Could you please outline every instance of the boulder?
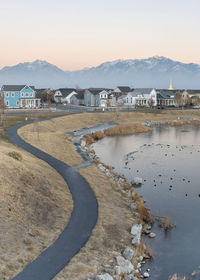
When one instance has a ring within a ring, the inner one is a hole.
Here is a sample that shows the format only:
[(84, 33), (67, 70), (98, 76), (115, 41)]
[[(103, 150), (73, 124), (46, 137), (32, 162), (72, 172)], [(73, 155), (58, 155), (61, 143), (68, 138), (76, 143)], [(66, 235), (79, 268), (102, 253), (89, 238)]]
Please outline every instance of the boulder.
[(124, 250), (123, 254), (124, 258), (130, 261), (131, 261), (135, 253), (135, 252), (132, 248), (128, 247)]
[(130, 206), (132, 210), (133, 209), (136, 210), (137, 209), (137, 205), (136, 202), (131, 202)]
[(143, 274), (144, 278), (149, 278), (150, 276), (148, 272), (146, 272)]
[(131, 183), (133, 184), (131, 185), (142, 185), (143, 180), (141, 179), (143, 178), (138, 177), (134, 177)]
[(133, 272), (134, 268), (133, 264), (128, 260), (127, 260), (123, 257), (122, 256), (118, 256), (116, 257), (117, 263), (120, 268), (121, 273), (127, 274), (131, 274), (129, 273)]
[(133, 225), (131, 229), (131, 233), (134, 237), (132, 241), (132, 244), (135, 245), (139, 245), (141, 240), (142, 229), (142, 225), (140, 224), (136, 224), (134, 225)]
[(121, 271), (120, 266), (115, 266), (114, 269), (116, 275), (120, 275), (121, 273)]
[(100, 275), (96, 275), (96, 276), (95, 280), (113, 280), (113, 278), (110, 274), (106, 273), (107, 274)]
[(137, 280), (139, 279), (135, 277), (131, 274), (127, 275), (123, 278), (126, 280)]
[(156, 234), (152, 232), (149, 234), (150, 239), (151, 238), (155, 238), (156, 236)]
[(139, 236), (135, 236), (132, 240), (132, 245), (137, 246), (139, 245), (141, 240), (141, 236), (137, 235)]

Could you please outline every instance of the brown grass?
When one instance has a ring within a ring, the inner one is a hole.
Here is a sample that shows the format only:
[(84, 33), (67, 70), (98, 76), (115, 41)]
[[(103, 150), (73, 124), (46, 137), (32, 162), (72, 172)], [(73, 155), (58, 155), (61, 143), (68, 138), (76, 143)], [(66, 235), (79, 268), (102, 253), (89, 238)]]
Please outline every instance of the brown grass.
[(151, 128), (145, 126), (138, 123), (133, 123), (135, 124), (127, 125), (123, 125), (110, 128), (106, 130), (105, 131), (105, 135), (108, 136), (128, 135), (130, 134), (146, 132), (151, 130)]
[(100, 139), (104, 138), (105, 134), (104, 136), (104, 132), (100, 131), (98, 131), (94, 133), (93, 132), (92, 136), (95, 141), (102, 140)]
[(179, 276), (176, 274), (173, 275), (173, 276), (168, 279), (171, 280), (189, 280), (189, 278), (183, 277), (183, 278)]
[(83, 139), (87, 145), (90, 145), (94, 143), (94, 139), (91, 134), (86, 134), (83, 138)]
[(154, 256), (153, 252), (151, 248), (146, 248), (146, 252), (145, 252), (147, 256), (151, 259), (155, 258), (154, 257)]
[(170, 217), (168, 216), (164, 216), (166, 217), (160, 217), (158, 218), (159, 226), (165, 230), (166, 231), (167, 231), (173, 228), (174, 227), (176, 226), (172, 223), (172, 222)]
[(150, 210), (145, 207), (145, 204), (143, 199), (133, 190), (131, 192), (132, 201), (133, 199), (136, 203), (137, 209), (138, 215), (139, 213), (139, 218), (141, 222), (142, 224), (142, 222), (152, 224), (155, 222), (155, 217), (151, 214)]
[[(71, 214), (73, 203), (69, 192), (63, 179), (49, 166), (44, 162), (34, 157), (22, 150), (7, 142), (0, 141), (0, 186), (1, 190), (0, 199), (0, 249), (1, 253), (0, 266), (0, 279), (10, 279), (18, 272), (22, 270), (24, 266), (34, 259), (57, 238), (65, 226)], [(15, 154), (20, 154), (22, 158), (21, 162), (14, 157), (9, 155), (13, 155), (13, 149)]]

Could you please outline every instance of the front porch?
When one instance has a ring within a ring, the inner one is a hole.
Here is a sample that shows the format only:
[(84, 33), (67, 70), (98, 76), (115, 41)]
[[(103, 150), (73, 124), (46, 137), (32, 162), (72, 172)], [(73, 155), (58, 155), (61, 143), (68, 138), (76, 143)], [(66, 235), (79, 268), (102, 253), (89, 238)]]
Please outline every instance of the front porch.
[(23, 98), (25, 99), (21, 99), (20, 102), (20, 107), (23, 108), (39, 108), (40, 106), (40, 99), (35, 99), (31, 98), (33, 99)]

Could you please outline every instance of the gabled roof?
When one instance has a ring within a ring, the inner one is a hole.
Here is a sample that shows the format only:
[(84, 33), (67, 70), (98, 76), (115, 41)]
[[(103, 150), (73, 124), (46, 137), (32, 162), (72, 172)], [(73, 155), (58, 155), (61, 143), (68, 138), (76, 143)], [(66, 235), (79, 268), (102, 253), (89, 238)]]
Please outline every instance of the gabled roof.
[(129, 92), (133, 90), (129, 87), (127, 86), (118, 86), (117, 88), (122, 92)]
[[(20, 91), (28, 85), (3, 85), (2, 87), (2, 91)], [(35, 87), (33, 86), (27, 86), (33, 90), (35, 90)]]
[(108, 90), (104, 88), (90, 88), (86, 90), (88, 90), (88, 91), (95, 95), (96, 95), (105, 90), (106, 91)]
[(73, 96), (78, 99), (80, 100), (84, 99), (84, 94), (81, 92), (78, 93), (74, 95)]
[(168, 90), (171, 91), (169, 93), (167, 92), (161, 92), (157, 91), (157, 98), (160, 99), (169, 99), (175, 97), (177, 93), (176, 91), (171, 92), (172, 90)]
[(76, 92), (76, 89), (72, 88), (61, 88), (56, 91), (60, 91), (62, 93), (62, 97), (66, 97), (71, 93), (74, 91)]
[(154, 88), (136, 88), (132, 91), (137, 95), (139, 95), (150, 94), (153, 89)]

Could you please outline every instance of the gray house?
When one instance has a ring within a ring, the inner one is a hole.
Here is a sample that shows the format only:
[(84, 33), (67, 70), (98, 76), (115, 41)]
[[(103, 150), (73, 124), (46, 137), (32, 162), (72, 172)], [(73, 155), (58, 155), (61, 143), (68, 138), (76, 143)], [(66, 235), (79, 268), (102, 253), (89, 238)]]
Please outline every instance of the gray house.
[(105, 89), (98, 89), (90, 88), (92, 89), (87, 89), (84, 94), (84, 103), (86, 106), (90, 106), (105, 107), (107, 106), (108, 95), (108, 91)]
[(75, 105), (85, 105), (84, 102), (84, 92), (86, 91), (78, 91), (78, 93), (71, 96), (70, 99), (70, 104)]

